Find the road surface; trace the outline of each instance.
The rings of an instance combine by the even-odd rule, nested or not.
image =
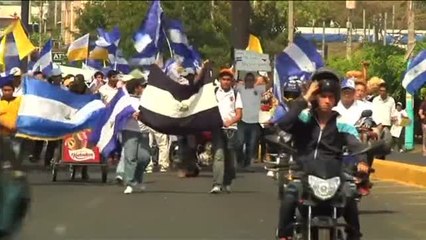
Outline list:
[[[146,175],[147,192],[128,195],[122,194],[124,188],[111,184],[101,184],[99,174],[91,171],[91,183],[69,182],[65,171],[57,177],[60,182],[52,183],[48,172],[33,169],[29,176],[32,184],[33,203],[31,211],[19,239],[27,240],[70,239],[82,240],[95,239],[121,240],[130,239],[172,239],[176,240],[203,239],[238,239],[269,240],[273,239],[277,220],[278,203],[275,183],[262,172],[252,173],[239,173],[231,194],[208,195],[211,185],[211,173],[205,171],[199,178],[179,179],[172,173],[161,174],[155,173]],[[362,200],[361,207],[361,220],[364,239],[373,240],[388,239],[403,240],[426,239],[426,189],[401,185],[391,182],[378,181],[375,185],[372,195]]]

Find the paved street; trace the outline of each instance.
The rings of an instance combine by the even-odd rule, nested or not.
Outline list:
[[[179,179],[173,174],[162,174],[156,173],[147,175],[147,192],[129,195],[122,194],[123,188],[112,184],[102,185],[96,173],[91,173],[91,183],[69,182],[65,171],[57,177],[61,182],[51,183],[49,174],[40,170],[33,170],[30,179],[33,184],[33,206],[20,239],[30,240],[63,239],[257,239],[273,239],[277,218],[278,202],[274,182],[262,172],[254,173],[241,173],[233,186],[234,193],[230,194],[211,195],[207,193],[211,183],[211,173],[205,171],[199,178],[187,179]],[[426,190],[397,184],[390,182],[377,182],[372,195],[363,199],[361,204],[362,214],[361,220],[365,239],[371,240],[388,239],[424,239],[426,235]]]

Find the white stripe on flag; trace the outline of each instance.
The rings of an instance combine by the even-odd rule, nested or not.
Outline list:
[[[6,46],[5,47],[6,51],[5,54],[6,58],[8,56],[18,56],[19,54],[18,55],[18,50],[15,42],[7,42]]]
[[[103,150],[108,144],[114,136],[113,137],[114,132],[115,122],[117,115],[122,112],[125,108],[129,106],[129,96],[124,95],[126,96],[121,97],[116,104],[108,120],[104,126],[103,126],[100,134],[100,138],[97,144],[97,145],[102,153]]]
[[[181,102],[175,99],[169,92],[153,86],[149,84],[144,91],[141,98],[141,106],[150,111],[166,116],[174,118],[181,118],[190,116],[195,114],[212,108],[217,107],[217,102],[214,90],[216,87],[211,83],[203,85],[199,92],[193,95],[188,99]],[[162,105],[161,109],[158,105],[158,101],[160,101],[164,103],[169,103]],[[181,111],[180,108],[190,107],[187,111]],[[159,100],[157,101],[153,101],[155,99]]]
[[[180,43],[183,44],[188,45],[188,40],[185,34],[180,31],[181,30],[175,29],[169,29],[168,32],[169,32],[170,42],[178,44]]]
[[[408,84],[409,84],[420,75],[426,72],[426,59],[424,59],[424,60],[412,68],[406,73],[402,82],[402,86],[405,88],[407,88]]]
[[[147,46],[153,42],[153,40],[148,34],[144,34],[142,37],[142,38],[135,42],[135,47],[138,52],[142,52]]]
[[[41,67],[41,70],[45,68],[47,66],[52,62],[52,56],[51,52],[48,52],[39,59],[35,64],[32,69],[34,71],[39,67]]]
[[[285,49],[284,48],[284,52],[296,63],[300,70],[308,72],[313,72],[316,70],[314,65],[307,55],[303,52],[303,50],[299,48],[296,44],[292,44]]]
[[[79,125],[89,116],[94,112],[105,107],[104,103],[100,100],[95,100],[90,102],[78,111],[75,109],[67,105],[57,101],[33,95],[23,95],[22,102],[19,111],[18,116],[26,116],[44,119],[48,119],[52,121],[63,122],[63,123]]]

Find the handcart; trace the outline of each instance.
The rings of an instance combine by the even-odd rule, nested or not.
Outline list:
[[[106,183],[107,179],[108,169],[108,163],[102,158],[98,148],[96,147],[88,147],[88,137],[91,131],[89,130],[85,130],[80,132],[68,135],[61,141],[60,152],[59,156],[61,156],[59,160],[57,158],[51,161],[52,181],[56,183],[58,171],[61,166],[67,166],[72,167],[71,176],[71,180],[75,180],[76,171],[75,167],[80,166],[97,166],[101,167],[102,182]]]

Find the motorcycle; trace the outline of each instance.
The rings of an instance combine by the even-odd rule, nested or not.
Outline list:
[[[270,151],[269,155],[272,161],[265,163],[265,170],[273,172],[274,174],[273,178],[277,181],[278,191],[278,198],[281,200],[288,182],[292,180],[292,172],[290,167],[294,162],[292,156],[282,149],[279,144],[276,144],[277,140],[285,145],[285,139],[282,135],[272,134],[264,137]]]
[[[213,153],[212,140],[212,136],[210,132],[202,132],[196,135],[196,148],[195,153],[197,160],[197,165],[202,166],[208,166],[212,165],[213,161]],[[173,136],[171,139],[169,155],[170,162],[175,165],[181,162],[179,158],[179,147],[177,137]]]
[[[290,167],[292,180],[288,184],[287,189],[293,188],[297,189],[298,197],[296,212],[294,218],[294,223],[288,227],[293,229],[293,240],[346,240],[345,229],[352,227],[338,221],[349,199],[353,199],[358,194],[356,184],[356,178],[345,171],[342,161],[331,160],[321,161],[311,161],[304,163],[303,170],[296,164]],[[353,156],[363,154],[383,146],[382,140],[370,145],[359,152],[350,154]],[[290,154],[294,154],[296,150],[281,142],[278,138],[274,138],[276,144],[281,146],[282,150]]]
[[[367,155],[367,161],[369,165],[370,169],[369,173],[357,177],[362,180],[357,184],[359,191],[362,196],[368,195],[373,185],[369,180],[370,173],[374,173],[374,169],[372,168],[374,160],[378,155],[384,156],[390,153],[390,149],[392,141],[392,136],[389,129],[385,128],[380,131],[377,130],[378,125],[374,121],[372,117],[372,110],[364,110],[361,115],[360,119],[355,123],[355,126],[360,135],[361,141],[366,144],[372,144],[378,141],[384,141],[384,147],[382,147],[381,151],[374,153],[370,151]],[[348,157],[344,157],[344,161],[348,164],[352,164],[354,158]]]

